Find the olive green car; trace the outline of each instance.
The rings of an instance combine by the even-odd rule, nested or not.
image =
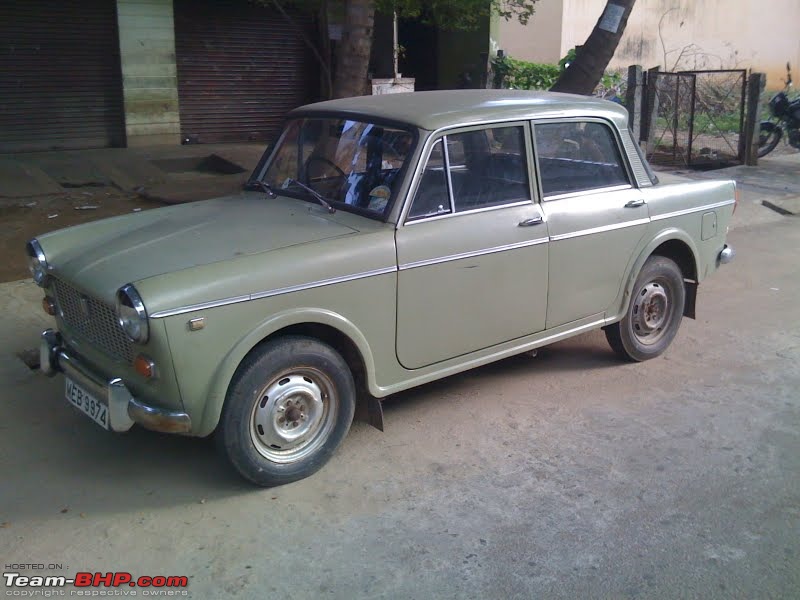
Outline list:
[[[611,347],[626,359],[640,361],[660,355],[674,338],[683,316],[693,317],[698,284],[734,256],[724,239],[736,201],[733,181],[658,183],[628,132],[626,111],[613,103],[575,96],[511,91],[459,90],[354,98],[307,105],[290,113],[284,129],[239,195],[116,217],[44,235],[28,243],[32,274],[45,293],[45,309],[56,317],[57,329],[42,333],[41,370],[65,375],[66,398],[106,430],[125,431],[136,423],[154,430],[200,436],[215,433],[220,449],[243,476],[260,485],[276,485],[308,476],[324,464],[347,434],[358,403],[376,426],[382,426],[379,398],[597,328],[604,328]]]

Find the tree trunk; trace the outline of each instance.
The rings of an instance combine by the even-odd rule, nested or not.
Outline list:
[[[623,34],[629,17],[636,0],[609,0],[603,13],[583,46],[577,50],[576,58],[562,74],[553,86],[550,91],[591,95],[601,79],[608,64],[612,58]]]
[[[373,34],[374,12],[374,0],[345,0],[345,21],[343,27],[342,38],[338,46],[336,57],[336,71],[333,86],[333,98],[339,98],[363,95],[367,93],[367,79]]]

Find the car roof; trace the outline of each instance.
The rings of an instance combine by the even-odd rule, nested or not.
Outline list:
[[[320,102],[300,107],[291,112],[290,117],[318,113],[336,113],[351,117],[375,117],[412,125],[427,130],[436,130],[444,127],[498,120],[508,120],[549,117],[595,116],[615,121],[621,129],[627,126],[627,113],[623,107],[613,102],[592,97],[539,91],[469,89],[465,90],[442,90],[354,97]]]

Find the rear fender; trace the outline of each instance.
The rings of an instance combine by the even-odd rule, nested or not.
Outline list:
[[[697,246],[687,233],[677,228],[669,228],[660,232],[643,248],[626,275],[626,282],[616,306],[617,310],[611,314],[607,313],[606,324],[612,323],[621,320],[626,313],[636,280],[645,262],[661,244],[673,240],[678,240],[686,244],[691,251],[695,266],[695,273],[701,273],[700,266],[698,259],[699,254]],[[694,315],[696,302],[697,282],[687,282],[686,287],[687,296],[684,311],[684,315],[694,319]]]

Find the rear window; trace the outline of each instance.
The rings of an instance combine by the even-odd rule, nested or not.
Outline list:
[[[536,143],[542,188],[545,197],[630,184],[616,139],[608,126],[598,122],[536,123],[535,128]]]

